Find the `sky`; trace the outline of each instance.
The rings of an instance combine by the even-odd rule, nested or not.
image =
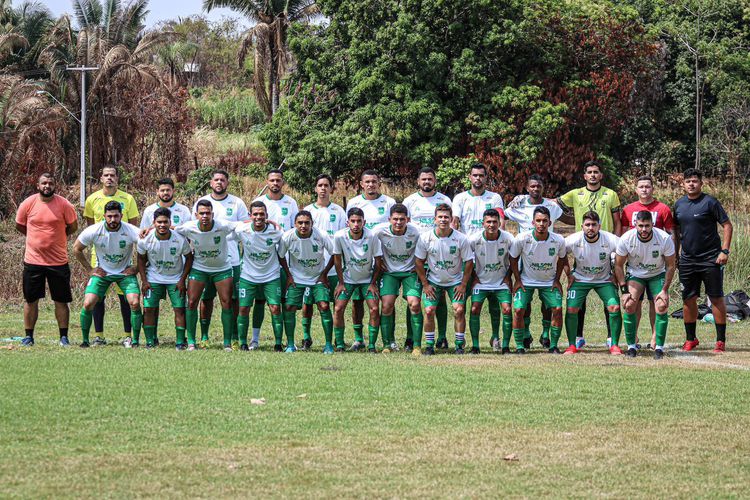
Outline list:
[[[161,21],[165,21],[179,17],[185,17],[196,14],[203,14],[202,5],[202,0],[150,0],[149,5],[149,13],[146,20],[147,28],[152,28]],[[72,0],[42,0],[42,3],[50,9],[55,16],[65,13],[73,14]],[[208,14],[204,14],[211,20],[219,20],[223,17],[241,17],[239,14],[229,9],[220,8],[222,9],[214,9]],[[122,6],[128,5],[128,0],[122,0]],[[20,3],[20,0],[11,2],[14,4]]]

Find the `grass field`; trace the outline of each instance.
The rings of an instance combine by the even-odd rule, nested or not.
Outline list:
[[[667,360],[613,358],[605,353],[603,321],[590,313],[587,319],[589,341],[601,343],[574,357],[553,356],[536,349],[527,357],[491,355],[485,333],[480,357],[444,355],[417,359],[403,353],[321,355],[322,334],[317,325],[313,353],[280,354],[271,352],[267,329],[263,331],[264,351],[249,353],[220,351],[217,329],[215,350],[175,353],[169,316],[161,316],[163,346],[155,350],[126,350],[117,345],[81,350],[56,347],[56,330],[50,309],[41,313],[36,348],[0,350],[0,471],[2,497],[291,497],[476,497],[480,496],[743,497],[750,495],[750,439],[745,432],[750,425],[750,332],[746,323],[728,326],[729,352],[719,357],[708,352],[713,329],[701,323],[698,335],[704,342],[697,354],[683,355],[670,348]],[[0,336],[22,333],[21,310],[6,308],[0,315]],[[671,321],[669,342],[674,347],[682,341],[681,324]],[[71,323],[72,340],[80,340],[76,318]],[[114,340],[119,329],[113,325],[107,336]],[[266,398],[263,405],[252,404],[251,399]]]

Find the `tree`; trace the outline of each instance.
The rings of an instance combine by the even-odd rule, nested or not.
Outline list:
[[[13,8],[8,0],[1,0],[0,5],[0,66],[5,73],[23,73],[33,74],[35,69],[37,69],[36,60],[44,44],[44,38],[53,24],[53,19],[49,10],[42,3],[27,1]]]

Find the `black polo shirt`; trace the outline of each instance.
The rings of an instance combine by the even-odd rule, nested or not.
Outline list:
[[[675,225],[679,228],[681,241],[680,264],[705,264],[714,263],[721,250],[721,240],[717,231],[717,224],[723,224],[729,221],[729,217],[720,202],[715,198],[703,192],[698,198],[692,200],[686,195],[677,200],[673,209]]]

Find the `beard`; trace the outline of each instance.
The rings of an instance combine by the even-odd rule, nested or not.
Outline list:
[[[40,195],[47,198],[52,197],[55,193],[55,192],[54,188],[50,189],[43,189],[38,191]]]

